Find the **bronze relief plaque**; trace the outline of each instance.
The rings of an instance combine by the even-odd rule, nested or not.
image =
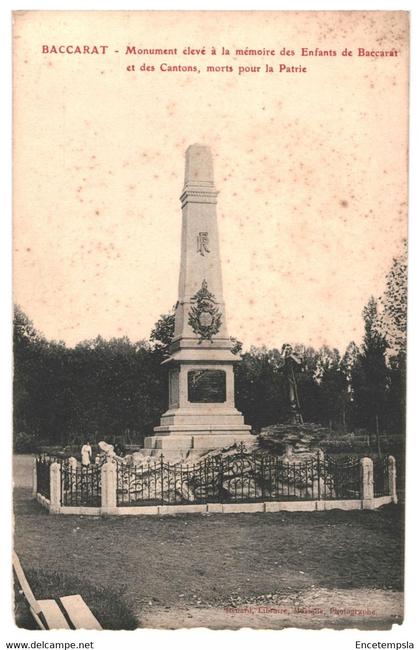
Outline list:
[[[192,370],[188,372],[188,401],[194,403],[200,402],[205,403],[222,403],[226,401],[226,373],[222,370]]]

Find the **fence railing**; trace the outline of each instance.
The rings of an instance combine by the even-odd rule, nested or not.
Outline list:
[[[312,459],[299,463],[293,463],[281,460],[277,457],[265,454],[247,454],[241,452],[228,457],[213,457],[191,465],[165,463],[163,457],[139,467],[132,467],[117,463],[117,505],[175,505],[193,503],[228,503],[291,500],[360,499],[360,465],[358,459],[348,460],[344,463],[325,458],[320,453]]]
[[[132,466],[119,461],[112,463],[114,479],[111,488],[105,486],[104,465],[81,466],[74,458],[68,459],[44,456],[38,457],[36,467],[38,490],[43,496],[50,498],[50,465],[55,462],[60,469],[59,489],[61,506],[103,506],[102,493],[105,489],[104,498],[109,500],[109,492],[113,493],[112,502],[117,506],[176,505],[216,503],[247,503],[277,501],[306,501],[366,499],[367,485],[361,460],[354,457],[335,459],[320,452],[304,462],[291,462],[263,452],[248,453],[241,447],[228,456],[216,455],[195,463],[166,463],[162,455],[159,459],[150,459],[142,466]],[[373,463],[373,475],[370,479],[371,498],[390,495],[389,458]],[[372,467],[372,460],[362,459],[368,462]]]
[[[389,485],[389,466],[388,457],[383,457],[385,458],[380,459],[375,462],[373,467],[374,473],[374,497],[386,496],[390,494]]]
[[[68,456],[51,454],[46,452],[42,452],[37,455],[37,460],[43,462],[50,464],[54,462],[59,463],[60,465],[68,463],[70,459]]]
[[[37,458],[36,467],[36,475],[37,489],[40,494],[48,499],[50,498],[50,466],[52,461],[48,458],[41,456]]]
[[[61,505],[66,506],[88,506],[99,507],[101,504],[101,468],[95,465],[74,467],[70,463],[66,463],[61,466]]]

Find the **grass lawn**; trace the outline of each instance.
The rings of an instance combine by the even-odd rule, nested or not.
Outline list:
[[[356,590],[367,590],[371,593],[402,590],[403,557],[402,552],[402,512],[400,506],[388,506],[376,511],[333,511],[325,512],[180,515],[169,517],[109,517],[51,516],[32,500],[28,487],[15,487],[15,546],[24,568],[28,572],[36,596],[40,598],[74,592],[80,593],[107,627],[119,627],[118,619],[127,627],[143,624],[148,610],[155,608],[169,612],[192,608],[235,606],[252,603],[272,603],[314,590],[340,590],[344,593]]]

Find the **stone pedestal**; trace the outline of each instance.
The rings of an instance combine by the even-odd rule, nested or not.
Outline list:
[[[107,461],[101,468],[101,508],[102,514],[114,514],[117,504],[117,467],[115,462]]]
[[[186,152],[185,183],[181,197],[182,219],[181,261],[174,335],[169,350],[170,357],[165,361],[169,374],[169,409],[162,415],[160,425],[154,429],[154,435],[145,439],[145,452],[153,454],[169,452],[183,456],[191,449],[206,451],[238,442],[254,441],[249,428],[234,404],[234,382],[233,365],[240,359],[231,352],[232,343],[228,336],[223,296],[216,209],[217,193],[213,179],[213,166],[210,148],[196,144],[189,147]]]
[[[362,509],[374,509],[374,485],[373,462],[371,458],[365,457],[360,460],[360,469],[361,489]]]
[[[32,497],[36,499],[37,491],[37,459],[33,457],[32,483]]]
[[[396,484],[396,460],[391,454],[388,458],[388,485],[389,495],[391,496],[393,504],[398,502]]]
[[[55,514],[59,513],[61,504],[61,468],[59,463],[53,462],[50,466],[50,513]]]

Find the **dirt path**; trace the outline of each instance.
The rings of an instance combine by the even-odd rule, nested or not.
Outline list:
[[[349,628],[370,629],[389,629],[393,623],[401,623],[403,615],[403,593],[381,590],[355,589],[343,590],[313,589],[277,601],[274,603],[241,605],[238,609],[218,607],[209,608],[181,606],[177,608],[145,607],[138,615],[141,627],[172,629],[202,627],[217,629],[238,629],[242,627],[269,629],[280,629],[284,627],[319,629],[326,627],[337,629]]]
[[[28,454],[22,454],[18,455],[13,455],[13,479],[14,487],[19,487],[32,488],[33,474],[33,461],[34,455]]]

